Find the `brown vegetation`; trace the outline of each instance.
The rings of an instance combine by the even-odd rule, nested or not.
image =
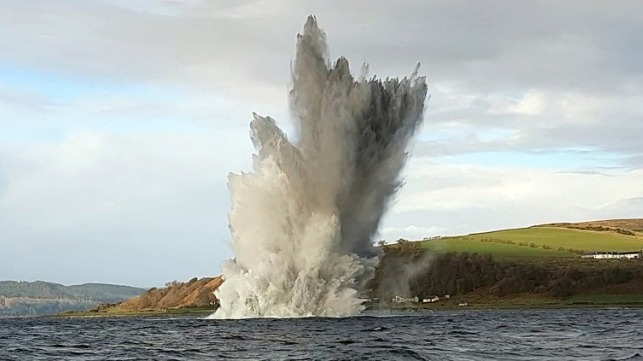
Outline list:
[[[634,236],[636,232],[643,232],[643,218],[639,218],[637,219],[622,219],[608,220],[594,221],[571,223],[556,223],[540,225],[538,226],[555,227],[561,227],[565,228],[598,231],[604,231],[615,232],[621,234]]]
[[[204,278],[200,279],[194,278],[186,282],[173,281],[168,283],[165,288],[152,288],[138,296],[127,300],[116,305],[115,308],[121,311],[161,311],[169,309],[191,308],[212,306],[216,304],[217,300],[213,292],[222,284],[222,278],[219,276],[212,278]]]

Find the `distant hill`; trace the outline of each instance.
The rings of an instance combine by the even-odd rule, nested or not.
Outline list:
[[[155,312],[179,309],[213,307],[217,304],[217,300],[213,293],[223,282],[222,277],[216,277],[194,278],[186,282],[173,281],[168,283],[165,288],[152,288],[137,296],[116,304],[106,304],[94,309],[95,312],[106,313],[114,313],[118,314],[127,313]]]
[[[607,220],[593,221],[570,223],[556,223],[541,225],[541,227],[551,226],[552,227],[559,227],[590,230],[597,231],[609,231],[633,235],[632,233],[627,233],[627,231],[632,232],[643,232],[643,218],[639,218],[637,219],[621,219]]]
[[[560,223],[536,226],[518,229],[502,230],[456,237],[441,237],[415,242],[407,242],[401,244],[412,244],[412,249],[435,251],[437,255],[451,252],[466,252],[480,255],[489,254],[499,261],[525,260],[529,262],[545,260],[554,262],[556,266],[572,264],[583,252],[602,251],[630,251],[643,249],[643,219],[620,219],[613,220],[573,223]],[[100,306],[94,310],[99,313],[116,314],[155,312],[214,306],[217,302],[214,292],[224,280],[220,277],[193,279],[186,282],[173,281],[167,284],[165,288],[153,288],[137,296],[116,304]],[[383,267],[380,274],[395,274],[400,273]],[[389,251],[400,245],[399,241],[397,245],[387,246]]]
[[[377,300],[390,300],[397,296],[431,298],[447,294],[452,305],[457,305],[461,302],[485,305],[503,304],[507,306],[536,303],[543,305],[590,305],[601,306],[612,305],[643,306],[643,259],[598,259],[580,257],[586,253],[603,252],[630,252],[638,254],[643,248],[643,219],[617,219],[599,221],[572,223],[559,223],[473,234],[455,237],[435,237],[413,242],[402,239],[393,244],[382,245],[383,256],[368,287]]]
[[[55,314],[61,312],[75,310],[87,310],[100,304],[118,302],[144,292],[144,289],[126,286],[95,283],[67,286],[55,283],[39,281],[32,282],[14,281],[0,281],[0,317],[12,316],[39,315]]]
[[[643,249],[643,219],[620,219],[612,220],[572,223],[556,223],[517,229],[502,230],[454,237],[443,237],[425,240],[418,242],[421,248],[439,252],[463,252],[487,254],[502,258],[574,258],[586,252],[634,251]]]
[[[556,296],[596,292],[643,295],[643,264],[639,262],[597,262],[581,259],[580,255],[586,252],[609,251],[634,251],[643,249],[643,219],[616,219],[598,221],[571,223],[555,223],[524,228],[494,231],[455,237],[436,237],[416,242],[401,240],[396,244],[384,246],[386,255],[377,270],[372,289],[390,279],[396,284],[406,283],[410,279],[406,267],[413,262],[414,277],[426,271],[419,279],[432,279],[430,288],[418,280],[410,283],[421,295],[444,294],[464,294],[476,290],[496,295],[530,292],[551,294]],[[65,286],[43,282],[0,282],[0,316],[6,301],[1,297],[25,297],[31,299],[36,296],[58,300],[57,311],[52,307],[47,308],[47,313],[94,308],[90,311],[102,314],[132,314],[216,307],[218,301],[213,293],[224,281],[219,277],[194,278],[186,282],[171,281],[163,288],[145,290],[122,286],[92,284]],[[483,280],[477,266],[491,268]],[[37,314],[41,311],[34,305],[28,314]],[[423,250],[433,251],[428,259],[421,254]],[[416,267],[423,262],[427,267]]]

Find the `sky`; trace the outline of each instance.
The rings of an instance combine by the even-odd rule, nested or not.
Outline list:
[[[280,126],[292,132],[287,101],[296,38],[309,14],[314,14],[327,35],[331,59],[345,56],[357,74],[363,62],[369,62],[370,73],[381,77],[410,75],[418,61],[428,82],[430,95],[423,125],[413,145],[404,175],[405,182],[380,227],[378,239],[390,241],[521,227],[550,222],[643,217],[643,46],[643,3],[636,1],[367,1],[67,0],[0,0],[0,267],[0,280],[44,280],[67,284],[103,282],[149,287],[172,281],[219,274],[221,261],[232,257],[227,219],[230,202],[226,184],[228,173],[250,170],[252,149],[248,126],[253,112],[274,117]]]

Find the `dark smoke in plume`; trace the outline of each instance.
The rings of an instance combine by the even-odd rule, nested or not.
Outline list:
[[[218,318],[255,317],[345,316],[362,311],[360,293],[366,281],[371,278],[379,255],[372,241],[390,199],[401,183],[399,176],[406,160],[408,143],[420,125],[427,89],[424,77],[417,76],[417,68],[409,78],[380,80],[374,77],[367,80],[366,73],[356,80],[350,73],[348,61],[341,56],[332,66],[328,59],[325,34],[318,28],[315,17],[310,16],[306,22],[303,34],[298,36],[296,58],[293,65],[293,87],[290,93],[291,112],[299,131],[299,140],[293,144],[271,118],[255,115],[250,127],[257,153],[253,159],[253,171],[239,175],[231,174],[228,179],[233,204],[229,216],[235,259],[223,264],[224,283],[217,292],[222,305],[213,316]]]

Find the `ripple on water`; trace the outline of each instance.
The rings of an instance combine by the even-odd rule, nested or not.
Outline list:
[[[484,360],[639,360],[643,361],[643,310],[566,310],[553,312],[533,311],[493,311],[416,313],[412,316],[370,317],[356,317],[340,319],[286,319],[230,321],[187,318],[52,319],[48,318],[0,319],[0,360],[94,360],[115,359],[124,360],[157,359],[182,361],[186,360],[239,359],[270,360]],[[624,316],[631,318],[628,322],[621,321]]]

